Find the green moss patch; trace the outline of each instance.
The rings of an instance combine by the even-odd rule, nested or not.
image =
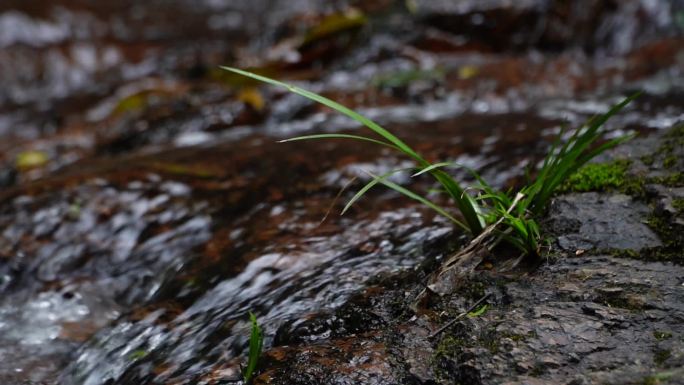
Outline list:
[[[435,357],[457,358],[462,351],[465,345],[465,341],[462,339],[454,336],[448,335],[441,339],[435,350]]]
[[[684,186],[684,173],[679,172],[675,172],[665,176],[661,177],[649,178],[648,181],[650,183],[655,183],[670,187],[677,187]]]
[[[626,172],[631,162],[628,160],[616,160],[616,161],[605,163],[596,163],[588,164],[581,168],[574,174],[569,177],[558,189],[562,192],[579,192],[598,191],[621,190],[631,182],[627,179]]]
[[[680,125],[675,127],[666,133],[663,139],[663,143],[659,148],[656,154],[654,154],[654,158],[658,158],[662,160],[663,169],[672,170],[679,168],[682,156],[682,150],[684,147],[684,125]]]
[[[663,366],[666,360],[670,358],[672,354],[670,350],[657,350],[654,354],[654,363],[659,366]]]
[[[628,171],[632,163],[629,159],[621,159],[603,163],[594,163],[588,164],[581,168],[559,187],[559,192],[585,192],[594,191],[598,192],[611,191],[617,191],[640,198],[645,198],[644,184],[659,184],[671,187],[684,186],[684,173],[680,172],[681,150],[684,146],[684,125],[673,128],[663,137],[663,141],[658,150],[651,154],[640,157],[640,161],[647,166],[661,165],[663,169],[667,170],[668,174],[663,176],[645,178],[631,175]],[[684,210],[684,202],[679,202],[680,207]]]
[[[684,214],[684,199],[680,198],[678,199],[674,199],[672,203],[672,206],[676,209],[679,214]]]
[[[653,332],[653,336],[659,341],[670,339],[672,337],[672,333],[667,331],[664,331],[658,330]]]
[[[671,262],[677,264],[684,265],[684,257],[681,252],[684,248],[684,226],[678,224],[674,222],[666,215],[660,215],[652,214],[646,220],[646,224],[656,233],[663,243],[662,246],[639,250],[621,249],[603,249],[594,251],[597,254],[608,254],[616,257],[636,259],[648,261]]]
[[[661,149],[666,153],[667,156],[673,155],[673,154],[677,148],[682,148],[684,145],[684,125],[680,125],[671,129],[665,136],[665,143]]]
[[[645,155],[640,158],[641,161],[644,165],[649,166],[653,165],[655,161],[655,159],[654,155],[650,154],[649,155]]]
[[[684,257],[681,255],[684,248],[684,226],[678,224],[674,222],[666,216],[660,216],[654,214],[649,217],[647,221],[648,226],[652,228],[663,242],[664,246],[647,250],[644,254],[649,259],[663,261],[668,261],[680,264],[684,264]]]

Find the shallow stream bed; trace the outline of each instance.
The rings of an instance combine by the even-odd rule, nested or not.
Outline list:
[[[558,379],[572,384],[681,379],[683,306],[681,261],[667,233],[647,226],[641,241],[648,261],[623,258],[642,251],[612,243],[658,211],[663,199],[681,199],[681,179],[662,179],[681,166],[681,153],[660,159],[662,135],[684,121],[684,4],[680,1],[520,1],[322,1],[120,1],[116,2],[9,0],[0,4],[0,379],[1,385],[222,384],[239,381],[249,333],[247,311],[254,311],[266,332],[266,351],[256,384],[361,384],[536,383]],[[278,143],[281,139],[314,132],[364,133],[357,124],[283,90],[257,85],[217,69],[223,64],[252,68],[327,95],[377,120],[433,161],[453,161],[482,171],[484,178],[500,187],[522,183],[525,168],[537,164],[563,125],[575,126],[639,89],[645,94],[607,124],[613,135],[638,131],[640,140],[611,154],[635,160],[632,171],[655,182],[643,195],[573,195],[561,198],[549,225],[555,260],[515,276],[498,274],[495,264],[452,298],[441,299],[419,312],[410,306],[425,274],[464,242],[464,236],[426,209],[391,192],[376,188],[343,217],[337,213],[368,176],[412,165],[407,159],[371,145],[342,141]],[[484,292],[491,293],[493,310],[433,340],[426,336]],[[570,215],[625,209],[616,229],[596,218]],[[425,191],[433,186],[428,179],[398,173],[394,181]],[[669,214],[660,227],[681,226],[681,211]],[[467,172],[452,170],[467,182]],[[351,180],[351,188],[335,198]],[[604,232],[613,239],[595,239]]]

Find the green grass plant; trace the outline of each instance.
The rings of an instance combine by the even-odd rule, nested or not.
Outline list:
[[[626,106],[638,95],[634,95],[611,107],[608,112],[594,117],[581,127],[569,133],[569,138],[563,141],[563,132],[558,136],[532,182],[515,192],[497,190],[481,178],[475,170],[466,169],[478,180],[478,185],[467,188],[444,170],[449,167],[463,167],[456,164],[444,162],[432,164],[402,140],[374,121],[332,100],[307,90],[260,75],[230,67],[220,67],[225,70],[272,85],[277,86],[321,104],[349,117],[372,131],[378,137],[344,134],[319,134],[300,136],[282,141],[289,142],[305,140],[344,139],[368,142],[390,148],[412,159],[416,164],[414,176],[425,174],[432,176],[449,196],[461,216],[462,220],[429,199],[389,180],[390,175],[405,170],[395,170],[382,175],[369,174],[372,179],[356,193],[343,209],[343,214],[369,190],[379,183],[423,204],[449,220],[475,237],[491,226],[495,226],[496,244],[503,241],[517,248],[524,254],[538,254],[541,235],[537,220],[544,212],[555,191],[572,175],[590,160],[601,153],[631,138],[628,134],[595,145],[603,136],[602,126],[608,119]]]
[[[249,384],[258,365],[258,360],[263,348],[263,334],[261,329],[254,314],[250,312],[249,314],[251,325],[251,331],[249,345],[248,359],[247,366],[244,368],[243,373],[244,384]]]

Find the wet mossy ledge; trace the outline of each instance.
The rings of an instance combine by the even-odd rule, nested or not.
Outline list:
[[[645,248],[640,250],[603,248],[592,250],[591,254],[597,255],[604,254],[618,257],[640,259],[646,261],[673,262],[684,266],[684,125],[678,125],[661,134],[655,146],[645,154],[635,157],[620,157],[620,151],[615,159],[586,165],[569,178],[561,187],[560,194],[589,192],[612,193],[622,193],[647,204],[652,212],[643,218],[643,222],[654,231],[662,242],[662,246]],[[624,146],[642,146],[638,142]]]
[[[367,289],[357,294],[331,314],[320,314],[304,322],[286,324],[277,331],[275,349],[265,354],[268,359],[255,384],[328,384],[332,383],[415,384],[571,383],[578,384],[668,384],[681,377],[680,363],[684,356],[681,346],[684,336],[678,311],[684,304],[680,286],[684,270],[681,198],[675,194],[681,189],[681,160],[664,162],[682,151],[672,144],[683,130],[678,129],[626,144],[605,162],[588,166],[572,177],[575,182],[556,198],[580,205],[603,199],[615,210],[629,211],[629,218],[647,229],[659,246],[638,250],[597,248],[580,253],[562,248],[555,237],[540,266],[504,272],[497,261],[483,262],[475,273],[463,276],[452,293],[442,296],[434,294],[421,301],[416,300],[425,289],[426,279],[447,256],[464,246],[449,233],[422,245],[418,251],[425,261],[415,268],[374,277]],[[484,297],[488,305],[485,312],[480,305],[466,316],[460,316]],[[607,217],[601,225],[612,226],[617,219],[599,211],[596,216]],[[605,229],[616,237],[632,238],[634,234]],[[549,237],[571,234],[576,228],[570,226]],[[640,158],[647,150],[650,156],[650,166]],[[347,366],[349,362],[364,362],[352,370]]]
[[[547,254],[547,265],[564,265],[568,260],[563,255],[581,265],[583,259],[617,258],[635,261],[625,263],[629,266],[648,266],[653,262],[684,264],[684,197],[676,195],[684,190],[684,157],[684,125],[679,125],[660,135],[649,155],[621,157],[619,150],[616,159],[586,165],[561,186],[559,194],[597,192],[606,196],[625,194],[646,205],[650,212],[641,219],[663,241],[661,246],[638,249],[595,249],[585,254],[569,255],[553,248]],[[437,383],[482,383],[487,371],[501,358],[509,359],[516,374],[526,378],[549,379],[558,365],[554,358],[532,359],[528,361],[515,355],[538,344],[540,337],[535,330],[518,331],[506,330],[503,313],[510,312],[511,287],[527,287],[527,278],[508,278],[504,280],[481,276],[469,279],[462,288],[478,288],[474,293],[455,293],[472,301],[485,292],[501,290],[492,312],[498,316],[487,315],[481,319],[473,319],[449,330],[434,342],[431,362]],[[582,313],[597,315],[601,319],[626,317],[638,319],[653,311],[653,304],[641,295],[646,286],[637,287],[626,282],[616,285],[620,289],[597,287],[592,306],[584,305]],[[681,351],[662,344],[673,340],[684,341],[682,335],[674,336],[670,329],[655,329],[651,334],[655,342],[649,351],[652,364],[649,370],[627,375],[607,375],[608,383],[623,383],[627,377],[632,383],[667,384],[684,374],[681,369],[673,368],[672,362],[675,358],[681,360]],[[453,303],[442,304],[432,310],[454,315]],[[556,300],[573,303],[573,294],[567,295],[563,293]],[[579,281],[586,282],[593,280],[594,266],[588,276],[582,276]],[[472,361],[487,362],[478,368]],[[638,147],[644,144],[637,142],[625,145]],[[586,294],[574,294],[586,301]],[[647,326],[651,321],[642,320],[643,324]],[[479,358],[472,356],[476,351]]]
[[[588,164],[581,168],[559,187],[558,194],[570,193],[593,192],[620,192],[641,199],[645,199],[646,195],[645,186],[649,183],[656,183],[673,184],[669,181],[677,181],[680,176],[674,177],[670,176],[666,177],[653,177],[649,178],[630,173],[630,168],[634,166],[634,161],[630,159],[618,159],[605,162]]]
[[[684,225],[676,222],[677,219],[666,213],[659,213],[655,212],[645,219],[645,223],[656,233],[663,243],[662,246],[646,248],[641,250],[623,249],[596,249],[591,252],[596,255],[605,254],[622,258],[632,258],[646,261],[669,262],[684,265]],[[683,216],[680,211],[679,216]]]
[[[645,198],[647,194],[644,187],[650,184],[658,184],[670,187],[679,187],[684,186],[684,125],[677,125],[662,135],[659,145],[653,151],[635,158],[621,157],[604,162],[589,163],[580,169],[559,187],[558,193],[581,192],[621,192],[639,198]],[[678,207],[684,208],[684,203],[680,197]]]

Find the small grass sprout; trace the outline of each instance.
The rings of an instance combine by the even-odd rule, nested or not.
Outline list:
[[[220,67],[225,70],[272,85],[277,86],[326,106],[354,120],[371,130],[377,137],[346,134],[319,134],[307,135],[286,139],[281,142],[291,142],[305,140],[344,139],[368,142],[386,147],[403,154],[416,162],[413,176],[429,174],[442,186],[439,190],[447,193],[462,218],[458,218],[446,209],[431,201],[426,197],[388,180],[391,175],[407,169],[394,170],[381,175],[369,174],[372,179],[353,196],[343,209],[343,214],[369,190],[379,184],[383,185],[421,203],[443,216],[475,238],[492,234],[496,238],[486,243],[493,247],[503,242],[516,248],[524,255],[539,255],[541,234],[537,220],[545,211],[554,193],[569,177],[596,156],[630,139],[632,135],[623,135],[596,145],[604,134],[601,128],[608,119],[617,113],[639,95],[635,94],[613,106],[604,114],[593,117],[579,128],[569,133],[568,139],[563,140],[565,132],[561,133],[552,145],[534,179],[516,192],[497,190],[490,185],[474,170],[450,162],[431,163],[398,137],[372,120],[330,99],[307,90],[260,75],[230,67]],[[460,167],[472,174],[479,184],[466,188],[443,169],[449,167]]]
[[[478,317],[482,315],[487,311],[489,306],[488,304],[484,304],[475,310],[467,313],[467,316],[471,318],[473,318]]]
[[[251,311],[249,314],[251,325],[251,331],[249,344],[248,361],[246,366],[243,371],[244,384],[249,384],[257,367],[259,358],[263,348],[263,334],[256,317]]]

